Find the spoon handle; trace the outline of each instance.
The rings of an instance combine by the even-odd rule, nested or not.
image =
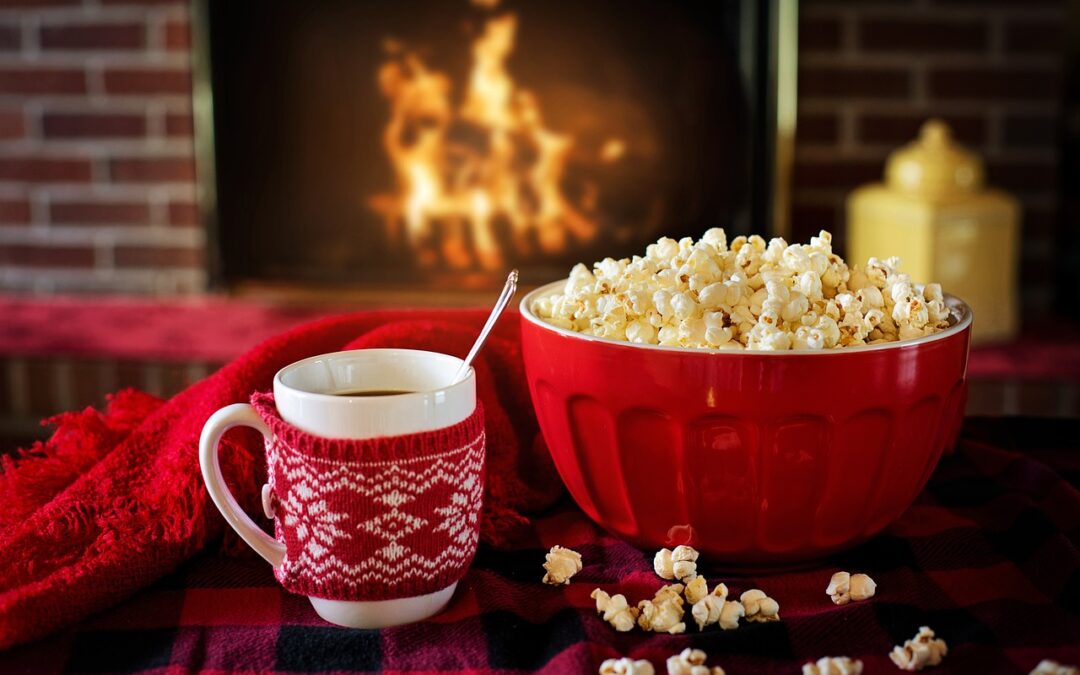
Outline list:
[[[465,377],[473,361],[486,340],[488,335],[512,298],[516,291],[518,279],[518,270],[514,269],[509,274],[507,280],[495,305],[485,324],[464,361],[452,379],[450,384],[455,384]]]

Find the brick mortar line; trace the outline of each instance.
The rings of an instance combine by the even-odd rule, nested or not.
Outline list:
[[[924,108],[929,100],[929,68],[926,59],[922,58],[917,58],[911,61],[910,70],[911,80],[910,99],[913,105],[918,108]]]
[[[36,57],[39,51],[39,34],[40,24],[36,17],[30,16],[21,18],[20,25],[21,42],[19,51],[13,53],[22,54],[32,58]]]
[[[111,188],[124,188],[136,193],[140,192],[145,193],[146,188],[153,187],[174,190],[183,195],[194,194],[195,181],[132,181],[112,182],[30,181],[5,181],[0,183],[0,194],[18,194],[13,189],[31,190],[50,189],[57,193],[68,190],[62,194],[74,194],[79,190],[84,188],[91,192],[105,196]],[[188,196],[176,198],[190,200]],[[93,192],[100,187],[101,192]]]
[[[20,153],[24,156],[31,156],[49,158],[61,158],[73,155],[80,157],[97,156],[104,154],[116,155],[110,158],[128,159],[193,158],[195,153],[191,138],[153,136],[148,133],[139,137],[65,138],[50,137],[42,138],[0,140],[0,156],[9,158],[15,153]]]
[[[156,277],[164,276],[191,281],[198,281],[207,277],[203,267],[155,267],[105,268],[36,267],[0,266],[0,284],[9,279],[22,279],[33,281],[41,274],[48,274],[61,284],[90,281],[108,284],[117,282],[125,284],[153,282]]]
[[[172,95],[167,98],[160,95],[150,95],[144,98],[130,96],[104,95],[98,96],[74,96],[61,98],[52,98],[28,95],[20,98],[40,107],[44,114],[75,115],[108,115],[143,114],[148,104],[162,107],[166,114],[190,114],[192,110],[190,99],[182,100],[179,95]],[[16,96],[9,95],[13,100]]]
[[[840,19],[840,46],[839,53],[845,56],[849,56],[853,55],[857,52],[858,46],[859,31],[858,26],[858,15],[856,11],[848,9],[841,14]],[[797,64],[801,63],[804,55],[801,49],[797,57]]]
[[[157,8],[114,6],[95,6],[20,8],[0,8],[0,20],[27,16],[56,23],[71,22],[101,22],[142,20],[152,11],[169,11],[180,17],[190,17],[186,4],[180,4],[170,8]]]
[[[840,109],[842,105],[850,106],[856,114],[895,114],[899,115],[926,114],[926,109],[912,105],[907,98],[896,99],[850,98],[842,100],[830,97],[808,97],[800,96],[798,103],[799,111],[817,114],[834,113]],[[970,98],[966,99],[936,100],[932,102],[934,113],[939,115],[958,114],[985,114],[989,105],[997,106],[1004,114],[1019,114],[1046,113],[1048,99],[1029,100],[1015,99],[1011,100]]]
[[[1010,55],[1007,61],[998,62],[990,59],[988,52],[976,53],[932,52],[928,50],[919,52],[913,57],[913,53],[893,52],[860,52],[852,54],[821,51],[799,54],[799,68],[833,68],[859,70],[870,69],[908,69],[912,64],[912,59],[916,58],[931,68],[986,68],[1004,72],[1028,70],[1035,68],[1058,71],[1062,69],[1060,60],[1053,55],[1037,54]]]
[[[168,226],[170,218],[169,207],[169,199],[168,195],[156,190],[150,190],[147,195],[150,213],[150,222],[154,225]]]
[[[24,226],[0,226],[0,245],[28,245],[50,248],[73,246],[89,247],[108,246],[131,246],[180,248],[197,250],[205,247],[205,233],[201,228],[140,225],[104,225],[98,226],[62,224],[51,224],[45,228],[28,228]]]
[[[44,183],[0,182],[0,196],[11,198],[15,198],[29,194],[33,195],[42,192],[62,200],[141,200],[146,198],[148,184],[130,183]],[[160,191],[170,199],[181,201],[195,201],[195,183],[178,183],[152,184],[152,189]]]
[[[999,12],[989,11],[986,16],[988,29],[987,34],[988,39],[987,46],[991,61],[996,64],[1000,64],[1004,62],[1005,48],[1005,21]]]
[[[130,50],[114,50],[102,49],[72,50],[44,49],[28,55],[25,51],[15,52],[0,52],[0,68],[25,67],[37,67],[61,69],[66,68],[78,69],[85,66],[90,58],[107,68],[144,69],[160,69],[164,68],[187,72],[191,70],[190,54],[173,50],[164,50],[157,52],[136,49]]]
[[[800,22],[803,18],[814,19],[827,19],[838,18],[850,12],[854,13],[859,19],[886,20],[955,21],[961,21],[986,18],[988,11],[984,8],[932,6],[911,7],[909,4],[902,7],[862,4],[854,9],[846,7],[800,6],[799,11]],[[1028,7],[1012,8],[1002,7],[991,10],[1007,21],[1028,19],[1046,21],[1060,20],[1064,15],[1063,10],[1056,8]]]
[[[168,104],[180,106],[186,105],[190,111],[192,97],[188,94],[160,93],[141,94],[135,93],[117,94],[113,93],[46,94],[43,95],[0,93],[0,105],[7,106],[16,106],[29,100],[37,101],[45,105],[64,105],[89,104],[94,111],[99,106],[103,108],[113,103],[119,103],[123,105],[135,105],[148,99],[158,100]]]

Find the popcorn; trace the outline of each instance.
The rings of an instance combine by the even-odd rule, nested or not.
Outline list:
[[[709,594],[706,579],[702,576],[697,576],[685,585],[684,596],[687,603],[694,605]]]
[[[875,595],[876,589],[876,582],[866,574],[853,574],[850,579],[850,599],[853,601],[863,601]]]
[[[863,664],[861,660],[853,660],[848,657],[823,657],[815,663],[807,663],[802,666],[802,675],[861,675],[863,668]]]
[[[699,555],[697,551],[689,546],[681,545],[672,550],[664,548],[657,552],[654,557],[654,570],[659,577],[669,580],[676,579],[682,581],[692,579],[696,574],[696,561]]]
[[[724,630],[732,630],[738,628],[739,619],[745,616],[745,609],[740,601],[725,601],[721,609],[718,621],[720,628]]]
[[[1028,675],[1080,675],[1080,668],[1073,666],[1068,666],[1062,665],[1054,661],[1047,659],[1043,659]]]
[[[680,653],[669,657],[666,662],[668,675],[725,675],[725,671],[720,666],[715,666],[710,669],[704,665],[707,656],[703,650],[687,648]]]
[[[596,600],[597,612],[603,614],[603,619],[613,626],[618,632],[626,632],[632,629],[638,618],[638,608],[628,606],[625,596],[619,594],[612,596],[597,587],[592,593],[590,597]]]
[[[899,258],[870,259],[864,267],[850,267],[832,251],[832,236],[824,230],[804,246],[776,238],[766,243],[760,236],[737,237],[728,244],[724,230],[712,227],[699,240],[662,238],[647,247],[644,255],[618,260],[607,258],[589,267],[579,264],[572,269],[561,294],[538,299],[532,308],[536,315],[554,326],[595,336],[638,343],[703,349],[816,350],[875,344],[930,335],[949,326],[949,311],[939,284],[914,285],[908,275],[898,271]]]
[[[834,603],[842,606],[850,601],[861,601],[872,597],[876,590],[876,583],[868,575],[862,574],[851,575],[847,572],[842,571],[834,574],[831,578],[825,593],[831,596]]]
[[[684,600],[681,594],[685,587],[681,584],[673,584],[659,589],[652,600],[643,600],[638,603],[638,624],[643,630],[676,634],[685,632],[685,624],[683,620],[683,612]]]
[[[546,555],[546,561],[543,566],[546,572],[542,580],[544,584],[557,585],[568,585],[572,576],[582,569],[582,562],[581,555],[573,550],[556,545]]]
[[[740,601],[743,605],[747,622],[767,622],[779,620],[779,604],[759,589],[751,589],[741,594]]]
[[[728,595],[728,590],[725,584],[721,583],[716,586],[712,592],[693,603],[691,614],[698,626],[699,630],[704,630],[707,625],[718,623]]]
[[[651,663],[646,660],[634,660],[625,657],[618,659],[608,659],[603,661],[599,669],[599,675],[655,675],[655,671]]]
[[[900,670],[912,671],[922,670],[925,666],[937,666],[948,653],[947,645],[943,640],[935,638],[934,631],[924,625],[914,638],[906,641],[903,646],[896,646],[888,656]]]

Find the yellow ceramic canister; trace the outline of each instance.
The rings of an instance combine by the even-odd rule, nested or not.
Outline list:
[[[982,161],[952,139],[949,127],[938,119],[925,122],[917,140],[893,152],[886,163],[885,182],[865,185],[854,190],[847,202],[847,258],[850,263],[863,265],[871,257],[900,256],[903,270],[917,283],[939,282],[944,290],[963,299],[974,309],[973,340],[980,342],[1005,340],[1016,335],[1018,318],[1017,290],[1019,237],[1019,209],[1016,199],[1003,191],[984,187]]]

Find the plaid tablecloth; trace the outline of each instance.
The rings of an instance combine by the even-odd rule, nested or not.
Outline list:
[[[856,549],[800,571],[745,577],[722,575],[706,564],[699,567],[711,583],[724,580],[734,593],[759,586],[781,603],[781,622],[743,625],[736,631],[696,630],[677,636],[616,632],[598,617],[588,594],[596,587],[624,593],[632,602],[648,596],[663,583],[651,571],[651,556],[597,529],[569,501],[538,519],[527,541],[513,551],[482,550],[447,610],[428,622],[378,631],[344,630],[320,621],[305,598],[287,594],[276,585],[268,566],[254,557],[230,558],[208,551],[127,602],[66,633],[0,654],[0,673],[95,673],[134,671],[152,673],[372,672],[376,671],[593,673],[603,659],[622,655],[650,659],[662,673],[665,658],[689,645],[703,649],[729,673],[798,673],[801,664],[825,655],[861,657],[868,673],[898,673],[886,654],[927,624],[949,643],[949,656],[933,673],[1026,673],[1043,657],[1080,665],[1080,420],[969,419],[958,452],[944,459],[914,507],[883,534]],[[879,584],[872,600],[835,607],[823,592],[833,571],[867,571]],[[555,543],[577,549],[585,565],[568,588],[541,585],[543,554]]]

